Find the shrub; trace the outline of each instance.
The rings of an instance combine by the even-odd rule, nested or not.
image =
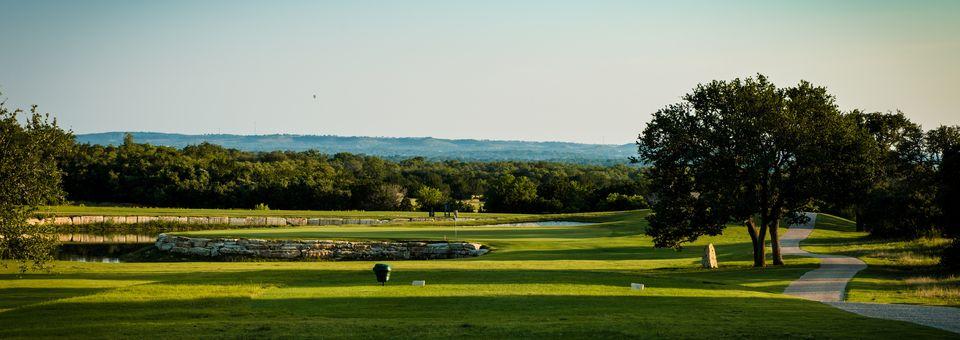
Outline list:
[[[950,246],[944,249],[941,260],[941,265],[953,269],[960,269],[960,238],[955,239]]]
[[[400,211],[415,211],[416,207],[412,199],[408,198],[403,198],[405,199],[402,199],[397,209]]]
[[[644,197],[640,195],[628,195],[617,193],[610,193],[603,202],[603,208],[607,210],[626,210],[645,209],[649,207]]]

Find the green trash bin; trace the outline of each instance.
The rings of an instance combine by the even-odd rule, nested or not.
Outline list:
[[[383,285],[389,280],[391,269],[391,265],[383,263],[379,263],[374,265],[373,270],[377,278],[377,281]]]

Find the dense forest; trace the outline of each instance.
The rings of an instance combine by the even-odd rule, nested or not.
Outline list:
[[[243,151],[206,143],[178,148],[138,143],[128,134],[121,145],[115,146],[80,144],[59,162],[64,173],[63,184],[69,200],[80,202],[103,202],[172,207],[237,208],[269,207],[275,209],[366,210],[447,210],[471,211],[476,208],[467,202],[482,198],[484,210],[492,212],[572,212],[646,208],[644,172],[640,167],[633,165],[598,166],[545,162],[506,161],[498,162],[431,161],[417,157],[395,162],[378,157],[343,153],[328,155],[315,150],[258,152]]]

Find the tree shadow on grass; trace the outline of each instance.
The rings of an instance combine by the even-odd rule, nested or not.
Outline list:
[[[776,284],[798,278],[807,268],[788,267],[759,269],[739,267],[724,268],[720,270],[707,270],[696,268],[686,268],[643,270],[612,270],[526,269],[465,269],[461,268],[409,269],[395,262],[390,285],[407,285],[414,280],[425,280],[431,285],[574,285],[622,287],[626,289],[634,282],[644,283],[653,288],[670,288],[751,291],[779,293],[783,288],[755,287],[749,286],[765,282]],[[255,270],[223,272],[143,273],[87,273],[81,272],[45,277],[66,280],[132,280],[149,281],[153,284],[188,285],[229,285],[253,283],[281,287],[303,287],[326,288],[360,287],[377,285],[374,274],[369,270],[291,269],[259,269]],[[38,275],[32,279],[46,278]]]
[[[67,298],[94,294],[108,290],[108,288],[32,288],[15,287],[11,288],[0,288],[0,310],[11,309],[43,302]]]
[[[389,338],[406,337],[429,338],[472,337],[495,338],[652,338],[700,338],[706,335],[718,338],[926,338],[951,337],[950,333],[906,323],[867,318],[844,312],[819,303],[789,298],[685,297],[649,296],[641,292],[626,291],[622,296],[563,296],[541,295],[465,296],[440,297],[432,296],[413,296],[405,297],[371,296],[299,298],[261,298],[245,297],[111,302],[89,301],[66,301],[53,304],[33,306],[0,314],[0,338],[23,336],[40,337],[85,337],[96,336],[149,338],[158,337],[332,337]],[[382,287],[387,295],[393,287]]]

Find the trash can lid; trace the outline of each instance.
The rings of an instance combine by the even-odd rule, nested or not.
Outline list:
[[[388,264],[383,263],[379,263],[374,265],[373,270],[382,270],[391,271],[391,266]]]

